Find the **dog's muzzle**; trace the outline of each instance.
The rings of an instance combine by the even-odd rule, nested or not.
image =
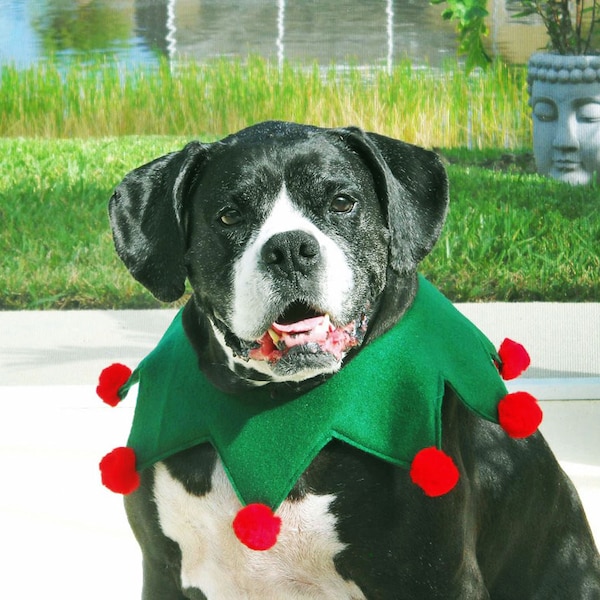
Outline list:
[[[343,252],[333,240],[315,228],[313,232],[303,229],[275,232],[262,242],[251,245],[239,263],[236,282],[239,291],[229,331],[238,336],[236,340],[225,340],[237,355],[248,362],[257,361],[268,365],[277,375],[286,376],[309,372],[332,372],[338,369],[347,352],[361,344],[366,332],[368,308],[361,301],[352,300],[352,275]]]
[[[249,359],[268,362],[273,365],[285,358],[298,362],[327,357],[339,362],[350,349],[360,344],[366,330],[366,316],[362,315],[356,319],[342,325],[333,323],[329,313],[306,300],[306,296],[318,296],[319,278],[323,278],[324,260],[319,242],[311,233],[299,229],[273,235],[263,246],[260,253],[262,265],[283,296],[298,294],[304,295],[304,299],[292,301],[275,319],[247,355]]]

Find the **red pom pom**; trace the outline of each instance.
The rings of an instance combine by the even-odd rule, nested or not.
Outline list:
[[[120,389],[127,381],[131,375],[132,371],[126,366],[119,363],[115,363],[106,368],[101,372],[96,390],[97,395],[107,404],[114,407],[119,403],[121,399],[118,393]]]
[[[114,492],[122,494],[128,494],[136,490],[139,486],[140,482],[140,478],[139,474],[136,470],[136,458],[134,450],[128,447],[118,447],[106,455],[101,461],[99,467],[100,467],[102,483],[109,489]]]
[[[543,417],[542,411],[535,397],[526,392],[521,391],[507,394],[498,404],[498,419],[501,426],[507,433],[510,436],[514,438],[524,438],[530,436],[538,429]]]
[[[498,352],[501,362],[499,369],[501,376],[504,380],[511,380],[522,374],[530,366],[530,357],[525,348],[520,344],[507,338],[500,345]]]
[[[240,541],[249,548],[253,550],[262,551],[270,549],[276,543],[281,527],[281,519],[272,512],[271,507],[258,503],[248,505],[240,510],[237,514],[233,522],[233,527],[235,534]]]
[[[410,475],[412,482],[421,487],[427,496],[434,497],[444,495],[454,488],[460,477],[459,471],[451,457],[434,447],[423,449],[417,453],[412,462],[410,470]]]

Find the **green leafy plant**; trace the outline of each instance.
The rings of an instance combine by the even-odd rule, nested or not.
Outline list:
[[[597,40],[594,36],[596,26],[600,20],[600,0],[519,0],[524,10],[513,16],[517,18],[535,14],[541,17],[550,38],[548,48],[564,55],[572,55],[595,54],[599,50],[596,44]]]
[[[597,27],[600,21],[600,0],[514,0],[514,6],[520,5],[522,10],[514,15],[514,19],[538,14],[544,24],[549,37],[548,50],[564,55],[598,54],[600,49],[600,42]],[[456,21],[456,26],[459,37],[459,53],[466,56],[466,71],[470,72],[475,67],[486,67],[490,61],[483,45],[483,38],[489,33],[484,19],[488,16],[487,0],[429,0],[433,5],[446,4],[447,6],[442,13],[442,19]]]
[[[465,69],[467,74],[476,67],[486,68],[492,60],[486,52],[483,43],[483,38],[489,33],[485,20],[489,13],[486,8],[487,0],[429,0],[434,5],[447,4],[447,8],[442,13],[442,19],[449,21],[456,21],[456,27],[459,38],[458,52],[466,57]]]

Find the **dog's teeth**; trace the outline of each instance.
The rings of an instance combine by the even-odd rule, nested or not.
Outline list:
[[[280,337],[272,328],[268,328],[268,333],[271,338],[275,344],[277,344],[281,338]]]
[[[330,330],[330,318],[328,314],[325,314],[320,323],[315,326],[312,332],[313,335],[323,335],[327,334]]]

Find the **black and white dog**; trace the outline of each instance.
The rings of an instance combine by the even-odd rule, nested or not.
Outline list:
[[[433,152],[356,128],[330,129],[269,121],[251,127],[212,144],[194,142],[129,173],[111,198],[110,213],[117,252],[133,275],[162,301],[172,301],[184,295],[186,278],[194,291],[183,313],[184,329],[196,352],[201,371],[221,390],[242,395],[267,387],[275,401],[297,397],[335,375],[366,346],[394,326],[410,306],[418,286],[416,267],[436,242],[446,215],[448,192],[445,170]],[[443,405],[443,447],[460,464],[461,482],[451,493],[431,501],[409,481],[406,471],[339,441],[330,442],[307,469],[278,510],[296,531],[269,551],[255,552],[244,547],[228,532],[237,497],[212,446],[203,444],[170,457],[143,472],[141,487],[126,498],[127,515],[144,554],[144,599],[241,599],[580,600],[600,600],[600,567],[598,554],[576,493],[539,433],[525,440],[510,439],[497,426],[469,413],[448,390]],[[317,336],[307,322],[336,331],[335,344]],[[283,353],[267,341],[275,333],[289,341]]]

